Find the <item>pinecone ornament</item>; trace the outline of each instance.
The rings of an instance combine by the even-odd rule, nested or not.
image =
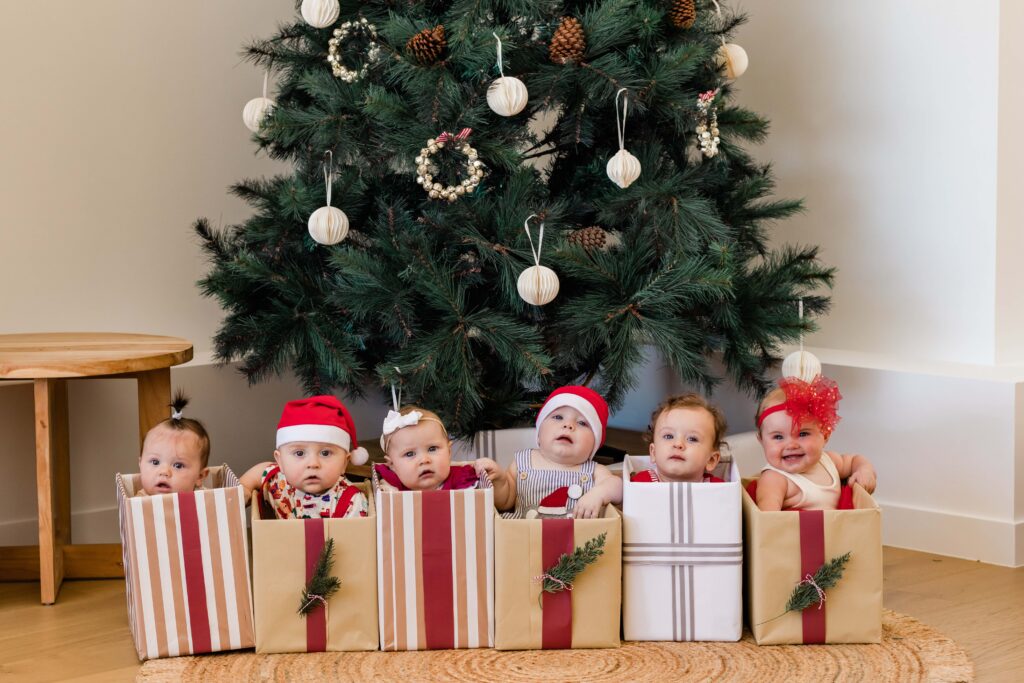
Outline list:
[[[439,25],[431,29],[424,29],[409,39],[406,45],[406,49],[419,64],[426,65],[433,64],[440,58],[446,47],[445,29],[443,25]]]
[[[682,29],[688,29],[692,27],[696,19],[696,5],[695,0],[673,0],[672,5],[668,13],[669,19],[673,26]]]
[[[559,64],[564,64],[570,61],[579,62],[582,58],[586,48],[586,38],[580,21],[572,17],[564,17],[555,32],[549,46],[549,56],[552,62]]]
[[[569,243],[581,246],[587,251],[596,250],[605,250],[609,245],[609,233],[599,226],[591,226],[571,231],[567,237]]]

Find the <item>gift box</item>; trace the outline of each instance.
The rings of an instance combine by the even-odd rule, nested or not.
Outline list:
[[[531,649],[604,648],[619,646],[621,590],[621,518],[614,506],[608,504],[600,518],[590,519],[506,519],[499,516],[495,519],[495,559],[497,583],[495,600],[496,628],[495,648],[502,650]],[[562,554],[569,554],[602,533],[606,533],[603,553],[591,564],[585,567],[566,590],[553,593],[542,591],[543,576],[557,563]]]
[[[442,491],[384,491],[377,487],[377,574],[380,648],[387,651],[492,647],[494,643],[494,522],[493,490],[489,488]]]
[[[211,468],[202,490],[148,496],[135,494],[142,489],[140,474],[116,474],[116,482],[129,623],[139,660],[197,654],[253,647],[254,637],[245,517],[245,494],[233,472],[225,465]]]
[[[648,456],[627,456],[624,461],[623,536],[623,633],[626,640],[701,641],[738,641],[742,633],[742,536],[741,483],[737,468],[731,459],[720,461],[714,473],[726,483],[634,483],[629,480],[633,473],[650,468]]]
[[[263,502],[259,491],[253,493],[251,512],[253,547],[253,588],[256,622],[256,652],[268,653],[377,650],[376,521],[374,503],[369,486],[366,482],[355,485],[368,497],[368,517],[300,519],[279,519]],[[314,573],[315,566],[327,539],[333,539],[333,566],[330,573],[340,581],[340,589],[304,616],[299,613],[303,590]]]
[[[743,491],[748,618],[751,630],[758,644],[842,643],[879,643],[881,638],[882,590],[881,512],[873,498],[857,484],[852,490],[853,509],[821,511],[761,511],[747,490]],[[786,605],[797,585],[804,581],[816,591],[813,581],[816,573],[825,563],[847,553],[851,554],[835,587],[824,589],[824,600],[800,611],[786,612]]]

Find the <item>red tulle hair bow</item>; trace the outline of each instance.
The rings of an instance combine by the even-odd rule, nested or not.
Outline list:
[[[766,409],[761,414],[758,420],[758,428],[766,417],[780,410],[785,410],[792,417],[794,435],[805,420],[810,419],[817,422],[825,438],[828,439],[840,419],[835,407],[842,396],[835,381],[820,374],[809,383],[797,377],[784,377],[779,380],[779,386],[787,397],[784,402]]]

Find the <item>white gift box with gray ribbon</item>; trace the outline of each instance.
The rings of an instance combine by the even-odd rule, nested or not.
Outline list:
[[[651,468],[648,456],[626,456],[624,464],[623,535],[623,627],[625,640],[658,641],[738,641],[742,630],[742,518],[740,476],[735,464],[724,454],[714,474],[726,483],[632,483],[630,474]]]

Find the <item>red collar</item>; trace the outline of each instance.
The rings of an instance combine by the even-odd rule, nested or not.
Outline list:
[[[474,487],[478,482],[478,476],[473,465],[457,465],[453,464],[450,469],[449,476],[437,490],[460,490]],[[375,464],[374,469],[379,478],[383,480],[400,491],[409,491],[410,489],[403,484],[396,473],[385,464]]]

